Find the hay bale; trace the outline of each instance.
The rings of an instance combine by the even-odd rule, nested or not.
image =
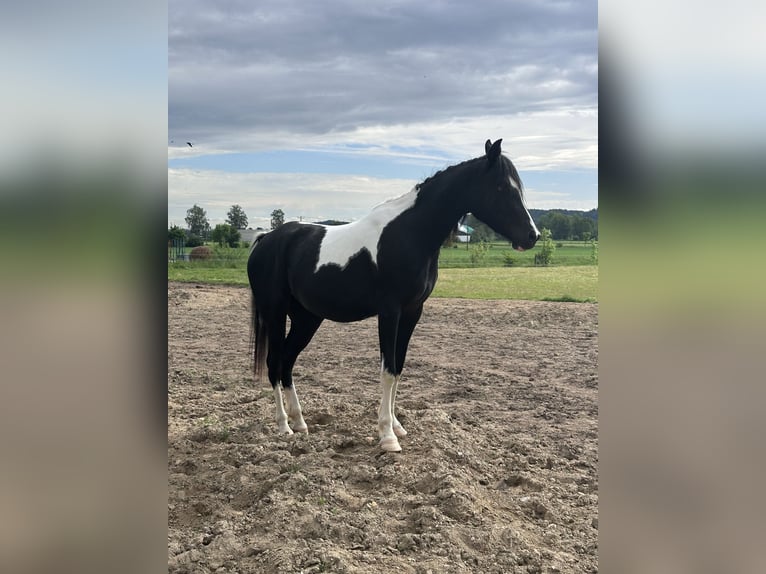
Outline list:
[[[192,249],[190,253],[190,260],[193,261],[210,259],[212,256],[212,249],[207,246],[199,246]]]

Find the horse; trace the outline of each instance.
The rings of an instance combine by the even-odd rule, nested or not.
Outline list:
[[[339,227],[291,221],[254,239],[246,268],[252,293],[251,342],[256,382],[263,381],[264,365],[275,396],[278,433],[308,432],[291,373],[298,356],[305,349],[323,321],[355,322],[377,315],[381,364],[380,377],[382,393],[378,416],[379,449],[389,452],[401,452],[399,439],[408,434],[395,415],[395,400],[410,338],[436,282],[440,248],[451,231],[468,212],[511,241],[513,247],[521,251],[532,248],[541,236],[525,205],[520,177],[512,162],[501,153],[501,140],[485,142],[485,155],[445,168],[415,186],[410,192],[376,206],[367,216]],[[290,317],[290,329],[286,336],[286,317]],[[288,407],[285,411],[282,390]]]

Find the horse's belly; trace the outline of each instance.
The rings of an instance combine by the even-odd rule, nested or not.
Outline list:
[[[373,297],[369,294],[360,294],[350,290],[340,289],[336,290],[314,290],[297,298],[305,308],[314,314],[327,319],[338,322],[351,322],[361,320],[377,314],[377,309]]]
[[[334,265],[322,267],[316,272],[307,273],[304,271],[293,276],[290,286],[293,296],[308,310],[318,316],[338,322],[348,322],[361,320],[377,314],[377,306],[374,269],[371,262],[358,259],[344,269]]]

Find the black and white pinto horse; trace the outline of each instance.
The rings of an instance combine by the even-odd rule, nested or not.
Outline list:
[[[486,141],[485,155],[450,167],[426,179],[407,194],[378,205],[364,218],[346,225],[334,226],[289,222],[257,238],[250,253],[247,269],[253,297],[252,320],[256,379],[262,379],[265,362],[276,403],[276,417],[279,433],[308,432],[291,374],[297,358],[310,341],[324,319],[340,322],[358,321],[377,315],[381,360],[382,397],[378,414],[379,445],[383,451],[400,452],[399,439],[407,434],[395,415],[395,398],[411,335],[421,315],[423,304],[435,287],[440,247],[460,219],[469,212],[509,239],[516,250],[532,249],[540,235],[524,203],[520,178],[511,161],[501,154],[501,140]],[[290,329],[286,336],[286,317],[290,316]],[[286,395],[287,411],[283,404],[282,388]]]

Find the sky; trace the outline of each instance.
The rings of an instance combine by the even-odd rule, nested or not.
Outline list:
[[[484,141],[503,138],[503,152],[514,162],[522,178],[528,208],[592,209],[598,206],[597,145],[598,105],[597,2],[483,0],[476,2],[446,0],[358,2],[351,0],[300,1],[296,0],[168,1],[168,223],[185,227],[185,212],[196,203],[205,209],[212,226],[225,221],[227,212],[234,203],[245,209],[251,227],[268,227],[272,210],[283,209],[286,220],[359,219],[381,201],[407,193],[414,185],[445,167],[484,154]]]

